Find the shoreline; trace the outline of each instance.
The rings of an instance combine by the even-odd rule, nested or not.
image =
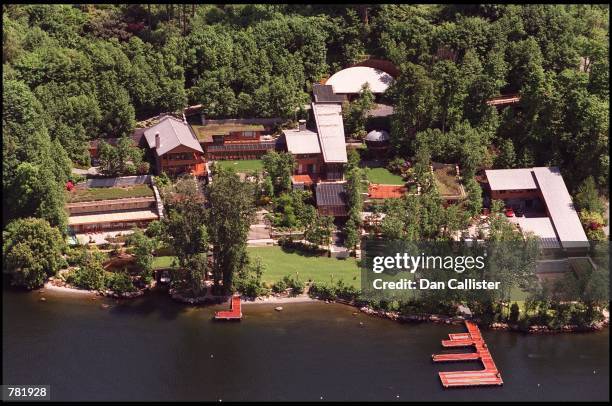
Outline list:
[[[243,300],[242,305],[270,304],[282,304],[301,303],[322,302],[321,300],[312,298],[306,295],[300,295],[293,297],[275,297],[271,296],[264,298],[257,298],[253,300],[247,300],[243,298],[241,299]]]
[[[362,306],[342,299],[326,300],[311,297],[306,294],[302,294],[294,297],[280,297],[272,296],[253,298],[248,298],[241,296],[242,305],[277,305],[301,303],[333,303],[351,307],[369,316],[387,319],[391,321],[402,323],[423,323],[446,324],[450,325],[463,323],[464,317],[429,314],[405,316],[398,313],[381,310],[376,310],[367,306]],[[551,329],[546,326],[531,326],[526,330],[504,323],[495,323],[484,327],[490,330],[516,332],[526,334],[553,334],[574,333],[597,332],[609,327],[609,318],[591,327],[564,326],[560,329]],[[86,290],[70,287],[52,285],[51,281],[47,281],[38,292],[43,295],[46,290],[53,292],[85,296],[113,297],[117,299],[131,299],[142,296],[146,293],[143,291],[136,295],[128,297],[118,297],[110,295],[105,295],[97,291]],[[205,297],[204,301],[183,298],[176,294],[169,294],[173,300],[189,305],[217,305],[228,302],[228,298],[216,297]]]
[[[43,285],[44,286],[37,291],[40,293],[45,293],[43,290],[53,291],[58,292],[71,294],[82,295],[93,295],[97,296],[100,294],[96,291],[88,290],[69,287],[53,285],[49,280]]]

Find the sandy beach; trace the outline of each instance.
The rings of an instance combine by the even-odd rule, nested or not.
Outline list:
[[[263,298],[259,298],[253,301],[251,300],[243,300],[241,305],[260,304],[287,304],[292,303],[315,302],[319,302],[319,300],[310,297],[306,295],[300,295],[293,297],[276,297],[270,296]]]
[[[73,288],[63,287],[53,285],[49,282],[44,283],[44,289],[49,291],[53,291],[57,292],[74,294],[87,295],[97,295],[97,293],[93,291]]]

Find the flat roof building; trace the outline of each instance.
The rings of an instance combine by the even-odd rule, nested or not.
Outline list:
[[[556,238],[564,249],[582,249],[589,246],[588,240],[559,169],[555,167],[536,167],[532,168],[489,170],[485,171],[493,199],[502,199],[507,203],[511,199],[531,202],[534,199],[540,199],[544,204],[550,225],[543,220],[538,220],[534,217],[524,219],[520,218],[514,220],[521,228],[535,233],[545,242],[551,240],[553,231]]]

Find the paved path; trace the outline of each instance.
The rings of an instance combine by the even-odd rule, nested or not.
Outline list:
[[[98,168],[100,167],[91,167],[87,169],[84,169],[72,168],[72,173],[75,174],[83,176],[90,175],[98,175],[99,173]]]

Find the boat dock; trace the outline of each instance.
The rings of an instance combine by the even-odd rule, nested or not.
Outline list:
[[[215,313],[214,320],[240,320],[242,317],[240,296],[235,295],[231,297],[230,306],[230,311],[220,311]]]
[[[433,362],[444,362],[467,361],[480,360],[485,368],[479,371],[465,371],[439,372],[439,376],[442,384],[445,388],[455,387],[487,386],[492,385],[501,386],[503,383],[501,376],[484,341],[477,325],[470,321],[465,321],[469,333],[449,334],[449,340],[442,340],[442,346],[446,348],[466,347],[473,346],[476,352],[471,353],[437,354],[432,355]]]

